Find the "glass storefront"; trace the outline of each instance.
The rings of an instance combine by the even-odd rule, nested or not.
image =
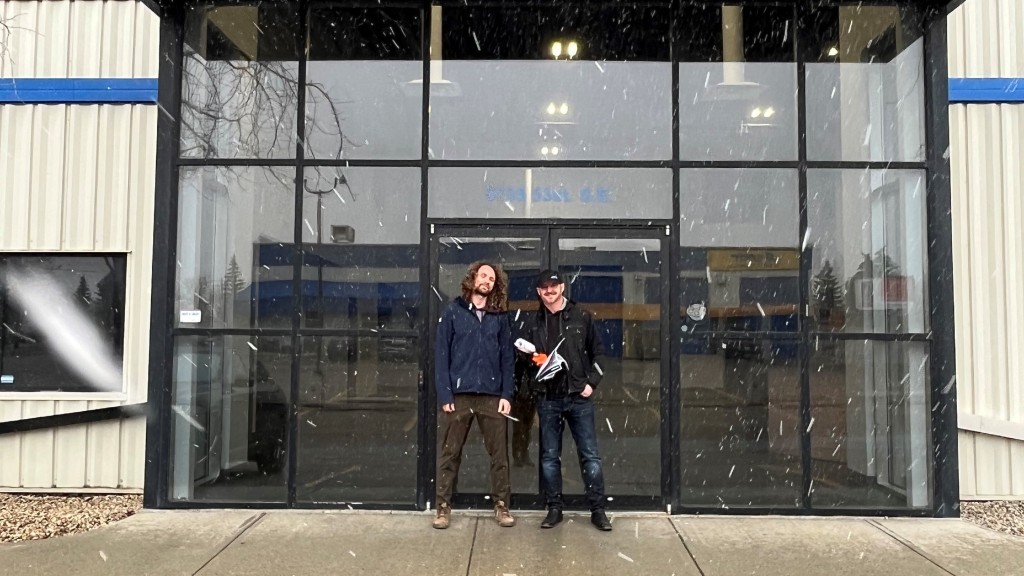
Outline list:
[[[378,5],[312,1],[197,5],[184,13],[175,221],[169,451],[164,502],[333,507],[429,507],[432,500],[437,429],[431,366],[434,324],[470,263],[483,259],[501,263],[509,277],[512,315],[537,309],[533,280],[541,268],[564,272],[569,296],[593,312],[610,362],[595,405],[610,506],[628,509],[926,511],[935,506],[927,206],[924,18],[903,5],[670,2],[586,3],[383,2]],[[510,429],[514,507],[538,507],[537,429],[524,418]],[[484,506],[488,461],[481,441],[467,444],[458,490],[462,505]],[[563,456],[567,496],[583,499],[571,441]]]

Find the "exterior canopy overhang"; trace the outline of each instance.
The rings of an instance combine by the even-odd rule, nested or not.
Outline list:
[[[941,15],[948,14],[964,3],[965,0],[907,0],[896,2],[909,6],[913,6],[928,9],[934,9],[939,10]],[[141,0],[143,4],[150,8],[156,14],[163,16],[166,10],[169,8],[179,7],[199,3],[192,0]],[[735,0],[737,4],[754,3],[744,0]],[[514,0],[508,2],[508,4],[517,4]],[[799,2],[797,0],[793,0],[794,5]]]

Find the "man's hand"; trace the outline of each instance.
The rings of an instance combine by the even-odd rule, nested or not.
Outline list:
[[[498,412],[504,415],[509,415],[511,410],[511,405],[509,401],[504,399],[500,399],[498,406]]]
[[[582,398],[586,398],[590,397],[593,393],[593,388],[588,384],[586,384],[582,392],[581,393]]]
[[[442,407],[443,411],[447,413],[451,413],[455,411],[455,407],[454,403],[450,403],[448,404],[444,404]]]

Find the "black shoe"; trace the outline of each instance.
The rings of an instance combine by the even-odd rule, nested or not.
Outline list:
[[[545,518],[541,524],[541,528],[547,529],[552,528],[561,522],[563,518],[562,510],[557,508],[549,508],[549,509]]]
[[[612,524],[609,520],[605,512],[602,510],[598,511],[592,512],[591,517],[591,523],[601,531],[612,531]]]

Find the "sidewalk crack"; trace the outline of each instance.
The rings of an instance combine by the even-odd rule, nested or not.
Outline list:
[[[263,520],[268,515],[264,512],[261,512],[256,515],[248,519],[238,528],[236,533],[191,575],[197,576],[214,560],[245,533]]]
[[[474,518],[474,529],[473,536],[469,553],[466,572],[466,576],[470,575],[473,558],[475,550],[475,545],[479,524],[479,518]]]
[[[675,531],[688,555],[701,576],[706,576],[686,542],[682,533],[676,523],[670,518],[667,520]]]
[[[867,519],[866,522],[898,542],[947,574],[951,576],[958,576],[958,575],[941,565],[912,543],[890,530],[873,519]]]

